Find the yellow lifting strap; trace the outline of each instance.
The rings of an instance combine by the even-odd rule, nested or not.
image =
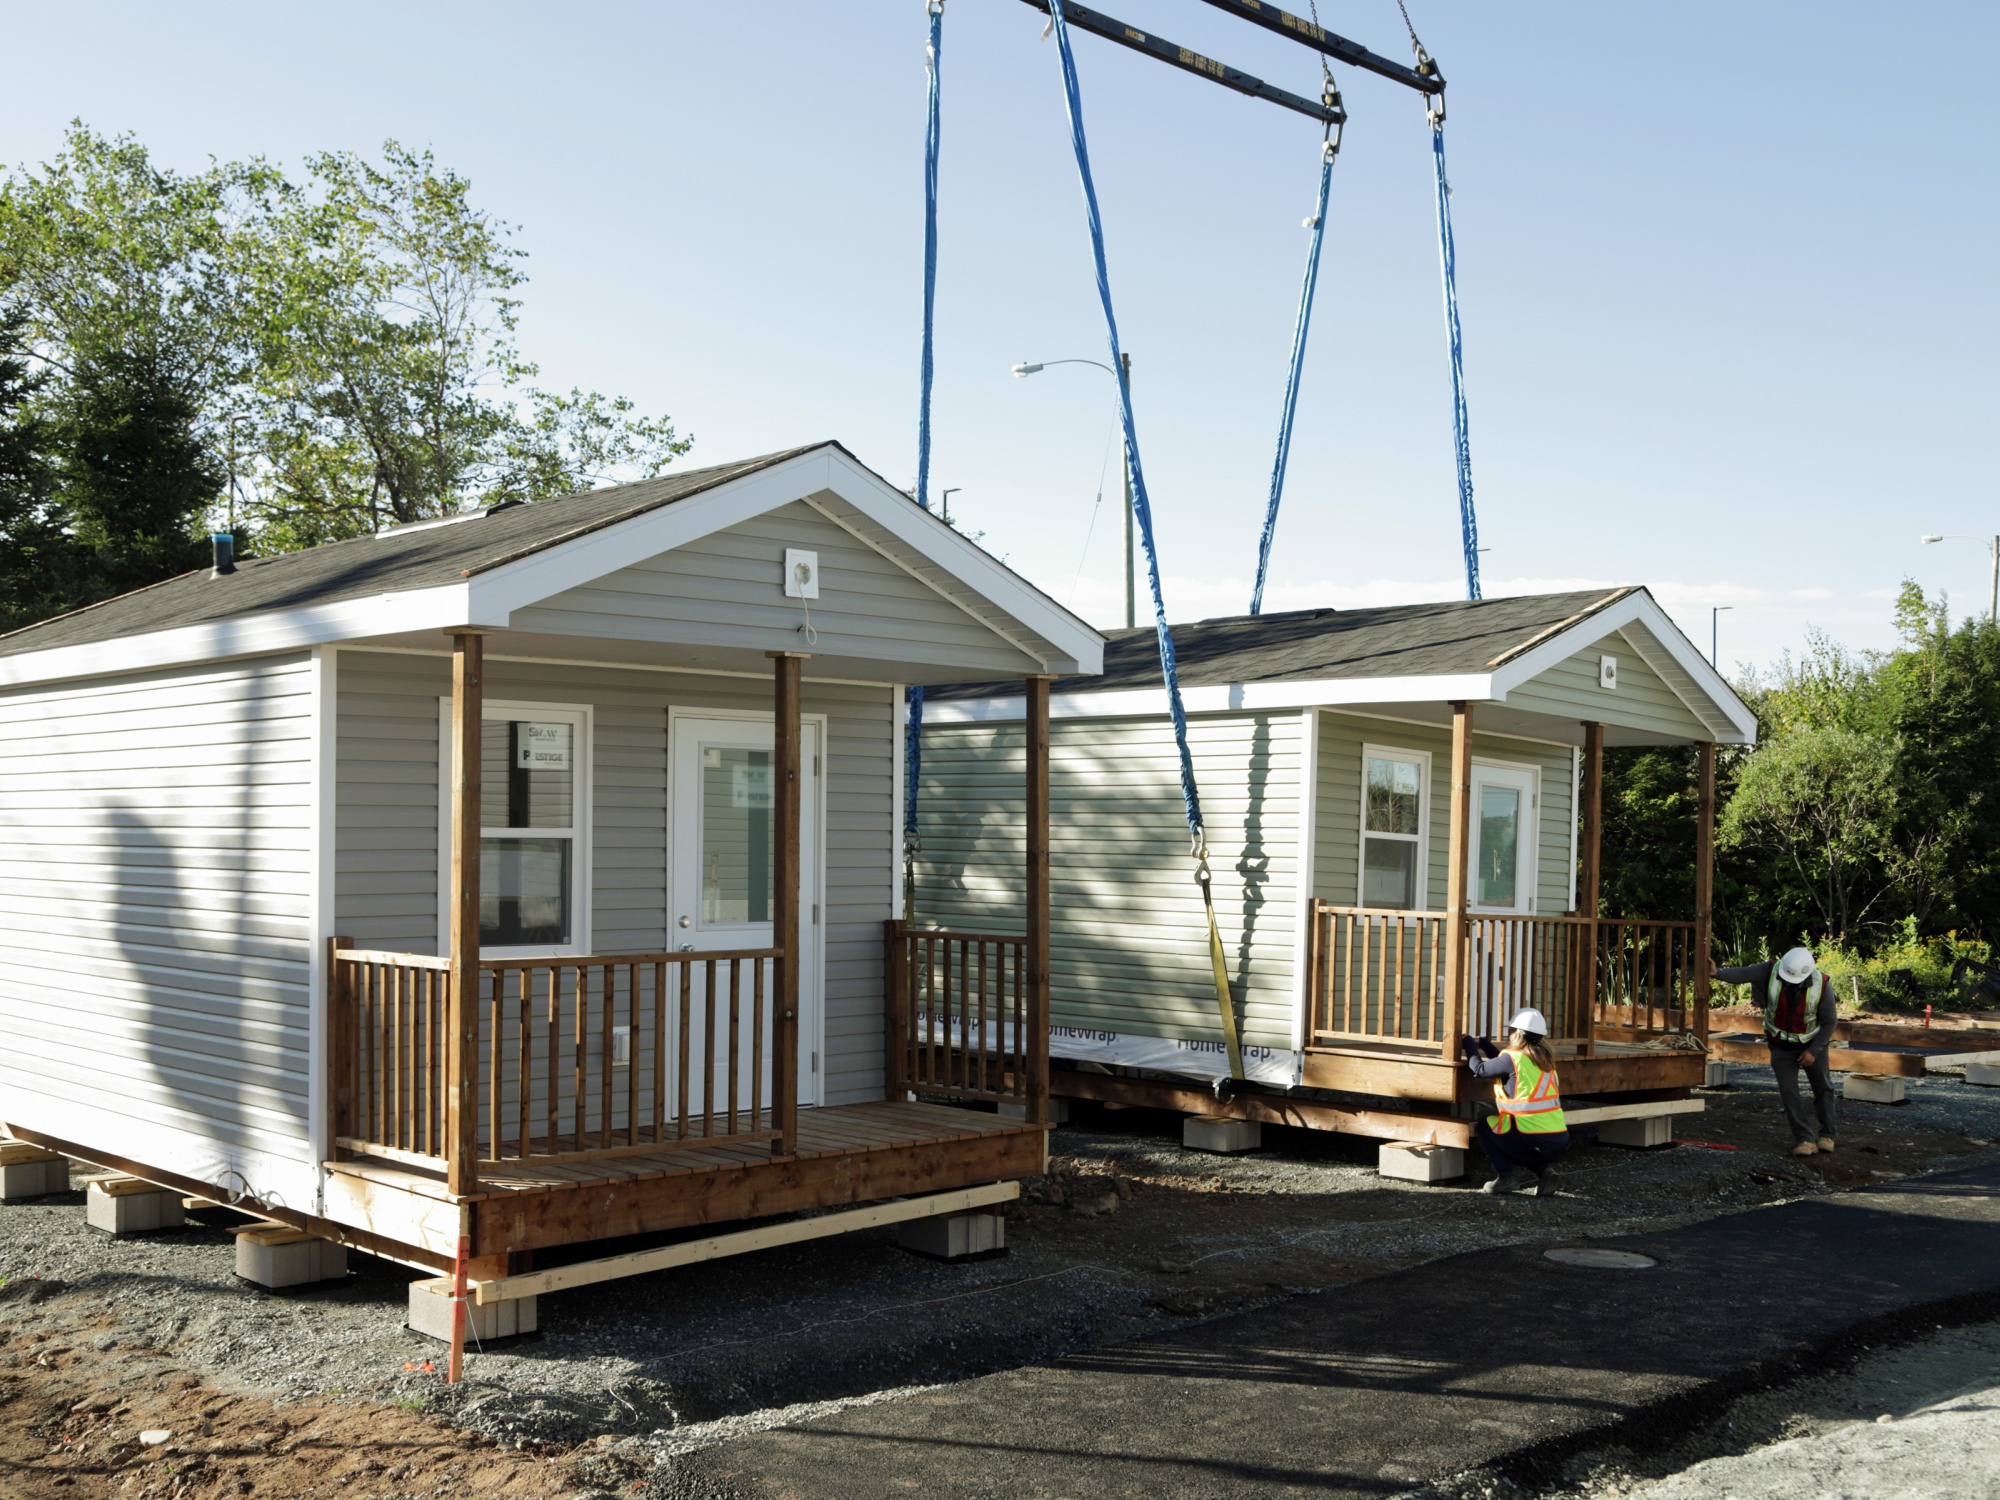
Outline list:
[[[1227,968],[1227,962],[1215,913],[1206,850],[1196,853],[1197,869],[1195,879],[1201,891],[1207,923],[1210,955],[1218,1005],[1232,1080],[1244,1080],[1241,1049]]]

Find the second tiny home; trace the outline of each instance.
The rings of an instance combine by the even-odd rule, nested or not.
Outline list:
[[[1323,1114],[1322,1122],[1384,1135],[1437,1139],[1430,1116],[1470,1102],[1455,1046],[1460,1032],[1497,1035],[1515,1008],[1532,1004],[1551,1016],[1567,1093],[1619,1095],[1686,1088],[1701,1078],[1709,947],[1708,874],[1715,747],[1754,742],[1755,716],[1643,587],[1477,601],[1220,618],[1174,628],[1243,1068],[1238,1098],[1284,1096],[1301,1123],[1312,1099],[1389,1101],[1390,1115]],[[1168,1104],[1231,1073],[1153,630],[1112,632],[1101,678],[1057,683],[1052,702],[1052,1056],[1057,1094]],[[1017,920],[1022,887],[992,856],[1016,811],[1025,746],[1019,686],[995,681],[929,691],[923,731],[912,930],[1005,928]],[[1604,747],[1698,745],[1703,778],[1694,910],[1604,914],[1597,899],[1601,771]]]

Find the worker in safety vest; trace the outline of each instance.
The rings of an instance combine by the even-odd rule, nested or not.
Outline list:
[[[1546,1043],[1549,1026],[1541,1012],[1531,1008],[1520,1011],[1511,1021],[1509,1043],[1503,1051],[1484,1039],[1461,1037],[1461,1049],[1471,1072],[1477,1077],[1495,1079],[1495,1115],[1475,1121],[1474,1134],[1497,1175],[1482,1188],[1491,1195],[1516,1191],[1515,1167],[1524,1167],[1534,1176],[1536,1197],[1554,1196],[1553,1166],[1568,1150],[1569,1136],[1561,1107],[1554,1058]]]
[[[1805,947],[1795,947],[1774,962],[1715,971],[1718,982],[1751,985],[1754,999],[1763,1007],[1764,1034],[1783,1107],[1796,1141],[1793,1154],[1802,1157],[1836,1150],[1836,1098],[1830,1077],[1829,1054],[1837,1022],[1837,1003],[1831,981],[1817,970],[1815,958]],[[1812,1089],[1818,1126],[1817,1138],[1800,1096],[1798,1074],[1803,1068]]]

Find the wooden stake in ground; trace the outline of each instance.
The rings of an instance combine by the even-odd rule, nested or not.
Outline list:
[[[462,1235],[458,1237],[455,1261],[451,1319],[451,1336],[447,1370],[447,1384],[458,1384],[462,1377],[462,1365],[468,1318],[468,1285],[467,1266],[470,1253],[470,1235]]]

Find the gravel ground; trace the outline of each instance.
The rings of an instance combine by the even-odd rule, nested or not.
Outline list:
[[[94,1364],[108,1380],[173,1370],[264,1414],[290,1404],[428,1413],[513,1450],[570,1455],[595,1482],[622,1486],[673,1455],[751,1431],[1265,1303],[1480,1247],[1657,1230],[1791,1198],[2000,1156],[2000,1093],[1951,1078],[1914,1079],[1906,1106],[1848,1105],[1839,1154],[1794,1161],[1766,1069],[1735,1067],[1730,1089],[1706,1092],[1707,1114],[1684,1118],[1681,1135],[1713,1144],[1642,1152],[1579,1144],[1551,1201],[1384,1181],[1374,1171],[1375,1147],[1349,1138],[1267,1127],[1262,1152],[1224,1159],[1181,1149],[1178,1118],[1139,1110],[1093,1110],[1052,1136],[1052,1170],[1010,1215],[1006,1257],[948,1266],[897,1251],[892,1230],[864,1233],[542,1298],[542,1335],[469,1356],[466,1383],[449,1389],[423,1365],[440,1347],[402,1329],[408,1271],[356,1254],[346,1282],[273,1295],[234,1279],[226,1212],[210,1210],[184,1230],[115,1243],[83,1226],[80,1193],[0,1209],[0,1276],[62,1284],[59,1293],[0,1303],[0,1379],[87,1379]],[[67,1350],[52,1366],[24,1352],[35,1338]]]
[[[1928,1500],[1938,1497],[1989,1497],[2000,1492],[2000,1322],[1939,1331],[1896,1349],[1866,1353],[1841,1370],[1742,1398],[1671,1449],[1644,1458],[1611,1449],[1575,1460],[1566,1482],[1541,1493],[1549,1500],[1858,1500]]]

